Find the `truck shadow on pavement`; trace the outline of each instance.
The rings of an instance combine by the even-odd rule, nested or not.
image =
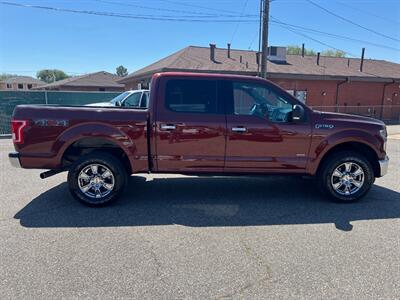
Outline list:
[[[13,217],[19,219],[22,226],[31,228],[46,227],[102,227],[168,225],[175,224],[195,227],[285,225],[330,223],[334,224],[338,230],[352,231],[351,221],[400,218],[400,193],[375,184],[369,193],[361,202],[345,204],[332,203],[317,192],[314,181],[300,178],[282,177],[248,177],[244,178],[232,177],[202,177],[156,178],[147,182],[145,177],[135,176],[130,178],[129,187],[123,197],[113,204],[102,208],[89,208],[76,201],[69,193],[67,184],[63,183],[45,192],[33,200]]]

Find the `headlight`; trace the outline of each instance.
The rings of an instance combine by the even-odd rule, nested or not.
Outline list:
[[[384,128],[379,131],[380,134],[383,139],[384,143],[383,144],[383,150],[386,152],[387,135],[387,131],[385,126]]]
[[[382,138],[386,141],[387,137],[387,131],[385,126],[384,128],[379,131],[380,134]]]

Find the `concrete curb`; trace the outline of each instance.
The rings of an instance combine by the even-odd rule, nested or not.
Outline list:
[[[0,139],[7,139],[12,138],[12,135],[10,134],[0,134]]]

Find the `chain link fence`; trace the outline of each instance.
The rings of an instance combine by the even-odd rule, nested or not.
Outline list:
[[[0,91],[0,135],[9,134],[11,133],[10,126],[11,117],[15,106],[23,104],[45,104],[68,105],[74,105],[78,106],[98,102],[107,102],[121,93],[115,92],[89,92],[43,91]]]

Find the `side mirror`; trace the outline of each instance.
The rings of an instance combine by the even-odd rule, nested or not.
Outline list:
[[[114,104],[119,107],[121,106],[121,102],[119,101],[118,101]]]
[[[305,113],[304,109],[301,105],[297,105],[297,104],[293,106],[292,117],[292,122],[295,123],[299,123],[303,122],[305,117]]]

